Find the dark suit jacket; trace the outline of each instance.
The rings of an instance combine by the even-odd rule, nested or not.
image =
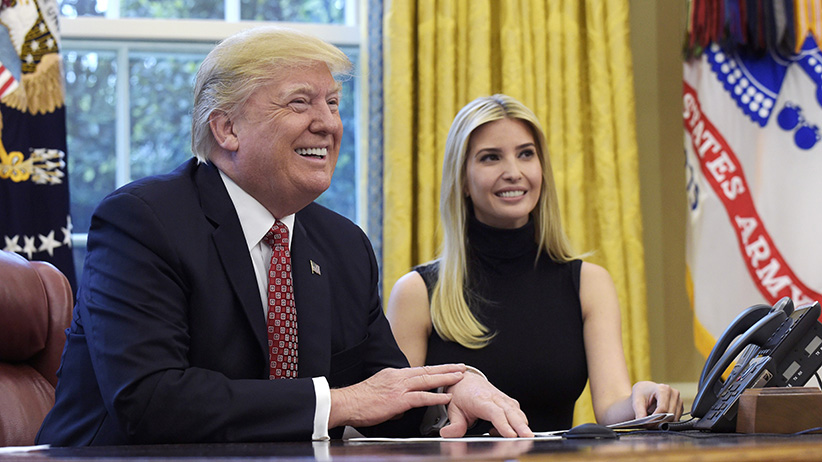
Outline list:
[[[83,277],[61,365],[55,406],[43,423],[36,442],[57,445],[99,445],[180,442],[304,440],[311,438],[316,398],[311,377],[326,376],[332,388],[345,386],[365,379],[384,367],[407,367],[382,311],[378,290],[378,269],[369,240],[355,224],[315,203],[297,213],[292,236],[293,279],[299,327],[299,379],[269,380],[264,313],[238,216],[215,167],[190,160],[170,174],[141,180],[117,190],[100,203],[92,219]],[[320,267],[312,272],[311,262]]]

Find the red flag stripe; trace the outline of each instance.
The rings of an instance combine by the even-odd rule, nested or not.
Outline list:
[[[766,300],[773,304],[784,296],[790,296],[797,306],[822,299],[821,295],[809,288],[798,278],[782,256],[758,214],[748,187],[742,167],[736,155],[721,134],[703,113],[697,93],[689,84],[683,82],[683,121],[694,151],[698,158],[703,175],[723,204],[736,235],[741,255],[754,282]]]

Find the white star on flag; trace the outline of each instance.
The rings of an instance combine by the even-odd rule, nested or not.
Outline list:
[[[41,244],[38,250],[42,251],[46,250],[52,257],[54,249],[60,247],[61,243],[54,239],[55,230],[51,230],[47,236],[40,234],[39,237],[41,240]]]

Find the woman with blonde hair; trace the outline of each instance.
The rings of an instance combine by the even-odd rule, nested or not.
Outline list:
[[[460,361],[480,369],[502,391],[519,402],[533,431],[567,430],[572,424],[574,405],[589,379],[597,423],[609,424],[666,411],[680,416],[683,405],[678,391],[664,384],[643,381],[631,386],[622,346],[619,308],[615,287],[606,269],[576,257],[562,228],[556,189],[543,131],[533,111],[511,97],[499,94],[474,100],[458,112],[447,137],[441,193],[440,208],[444,239],[438,259],[415,268],[395,283],[386,310],[395,338],[412,366]]]

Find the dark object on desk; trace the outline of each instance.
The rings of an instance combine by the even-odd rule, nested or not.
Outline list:
[[[614,439],[618,438],[617,432],[603,425],[592,423],[583,423],[572,428],[563,434],[563,438],[570,439]]]
[[[70,324],[73,305],[72,290],[67,279],[57,268],[46,262],[29,261],[13,252],[0,251],[0,320],[0,416],[0,446],[24,446],[34,444],[35,436],[43,419],[54,403],[54,388],[57,382],[56,374],[66,337],[64,331]]]
[[[745,390],[768,387],[802,387],[822,365],[822,324],[818,320],[822,311],[818,302],[794,308],[790,298],[784,297],[772,307],[765,305],[754,305],[738,316],[721,336],[707,360],[699,382],[699,389],[691,411],[692,416],[700,419],[693,424],[696,429],[720,432],[734,432],[737,426],[738,399]],[[739,358],[726,380],[722,381],[722,375],[738,356]]]
[[[447,412],[447,408],[443,405],[439,405],[437,406],[431,406],[427,408],[420,426],[420,434],[424,436],[439,436],[439,431],[450,423]],[[443,392],[443,387],[437,390],[438,394]]]
[[[739,410],[736,431],[740,433],[794,433],[813,428],[822,427],[822,390],[808,387],[793,387],[787,388],[774,388],[749,389],[742,394],[739,401]]]

